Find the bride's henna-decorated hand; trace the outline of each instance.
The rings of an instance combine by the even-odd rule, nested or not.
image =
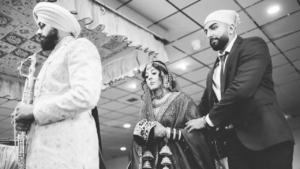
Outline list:
[[[158,122],[156,122],[156,125],[154,129],[154,136],[157,137],[165,137],[166,135],[166,129],[163,125]]]

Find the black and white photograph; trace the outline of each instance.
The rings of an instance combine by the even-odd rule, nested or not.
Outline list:
[[[300,169],[300,0],[0,0],[0,169]]]

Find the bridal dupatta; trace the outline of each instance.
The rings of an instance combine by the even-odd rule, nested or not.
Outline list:
[[[167,144],[172,152],[172,156],[169,157],[172,163],[169,167],[169,169],[211,169],[215,168],[212,156],[210,152],[209,145],[210,140],[209,135],[207,129],[198,130],[194,130],[189,133],[184,128],[187,121],[194,119],[202,117],[197,107],[191,98],[184,93],[176,92],[172,92],[168,99],[169,99],[166,104],[164,104],[157,116],[154,117],[152,110],[150,113],[146,106],[143,106],[140,116],[140,120],[145,119],[149,121],[157,121],[165,127],[180,129],[184,138],[184,142],[169,140]],[[150,161],[152,169],[160,169],[164,167],[161,163],[163,157],[159,153],[162,147],[166,144],[163,138],[155,139],[151,135],[150,130],[148,140],[144,143],[139,142],[137,145],[138,140],[134,139],[132,144],[131,165],[131,169],[142,169],[144,161],[142,158],[142,156],[145,150],[150,150],[154,157],[154,159]]]

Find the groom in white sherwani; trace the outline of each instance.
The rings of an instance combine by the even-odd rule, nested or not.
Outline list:
[[[40,2],[35,7],[33,11],[33,15],[38,28],[37,34],[40,38],[41,44],[43,50],[52,50],[51,54],[45,62],[37,78],[34,93],[34,105],[28,105],[19,103],[14,114],[16,122],[16,130],[25,132],[29,125],[21,121],[26,120],[32,120],[33,122],[28,133],[29,134],[26,164],[26,169],[83,169],[81,168],[95,169],[99,169],[99,161],[98,152],[99,148],[96,127],[91,111],[96,105],[100,97],[102,80],[102,74],[101,59],[95,46],[88,40],[84,38],[76,38],[80,35],[81,28],[78,22],[70,12],[63,8],[55,4],[47,2]]]

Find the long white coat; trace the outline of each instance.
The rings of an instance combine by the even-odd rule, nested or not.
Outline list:
[[[27,160],[27,169],[99,169],[98,144],[97,134],[94,121],[91,115],[91,109],[95,107],[100,97],[102,78],[102,73],[101,60],[98,52],[95,46],[88,40],[83,38],[75,39],[72,37],[67,37],[62,40],[56,46],[44,64],[38,76],[35,86],[34,112],[35,121],[29,133],[29,142]]]

